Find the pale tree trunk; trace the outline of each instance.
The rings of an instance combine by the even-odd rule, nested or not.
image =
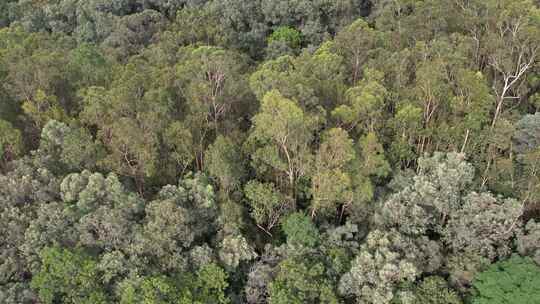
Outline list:
[[[470,132],[469,128],[468,130],[467,128],[463,144],[460,152],[463,153],[464,153],[466,148]]]
[[[516,57],[512,68],[505,68],[501,59],[496,56],[489,57],[489,64],[494,70],[496,75],[492,87],[496,96],[496,106],[489,132],[493,133],[494,129],[503,110],[505,100],[510,99],[520,99],[520,96],[511,96],[511,92],[525,76],[527,71],[531,69],[536,61],[536,55],[539,48],[533,42],[529,41],[518,44],[519,34],[522,24],[520,19],[515,24],[502,26],[498,28],[500,39],[505,41],[517,42],[507,47],[510,48],[510,57]],[[491,165],[493,161],[492,157],[488,155],[487,163],[482,182],[482,188],[487,184],[489,171]],[[500,76],[502,80],[502,87],[498,87],[497,82],[497,76]],[[532,43],[532,47],[527,44]]]

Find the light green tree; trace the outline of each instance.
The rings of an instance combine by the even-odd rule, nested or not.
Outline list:
[[[216,139],[214,143],[210,145],[206,152],[205,157],[207,163],[206,168],[210,175],[216,179],[222,190],[229,192],[234,190],[240,187],[242,179],[246,176],[243,156],[237,145],[229,137],[225,137],[220,135]]]
[[[310,147],[316,125],[312,117],[305,115],[304,111],[292,100],[285,98],[277,91],[271,91],[263,97],[260,111],[253,118],[253,123],[247,143],[248,149],[251,153],[252,165],[261,176],[268,176],[275,181],[275,185],[291,198],[295,200],[295,192],[298,179],[305,176],[310,172],[313,158]]]
[[[58,302],[67,303],[86,303],[84,304],[96,303],[103,304],[108,303],[108,299],[104,292],[99,279],[100,275],[95,260],[83,252],[72,251],[53,247],[44,249],[41,255],[42,263],[40,271],[33,277],[31,285],[38,293],[40,300],[44,303],[50,304]]]
[[[385,98],[388,93],[386,89],[381,83],[384,77],[382,73],[376,70],[366,69],[364,72],[364,78],[355,86],[346,91],[347,104],[339,106],[332,111],[332,115],[342,125],[348,130],[356,129],[361,134],[368,132],[374,132],[382,127],[383,119],[383,115],[385,111]]]
[[[312,182],[312,191],[311,216],[314,217],[318,211],[324,214],[331,214],[336,212],[340,204],[345,205],[350,205],[354,197],[352,187],[352,179],[348,172],[348,168],[356,156],[354,149],[353,142],[348,136],[347,132],[339,128],[334,128],[325,132],[322,137],[322,142],[315,157],[315,162],[313,171]]]
[[[292,209],[292,204],[291,199],[285,196],[278,191],[273,184],[267,183],[262,183],[255,181],[249,181],[244,188],[244,192],[248,200],[251,211],[250,213],[259,228],[271,235],[270,231],[274,226],[278,224],[281,217]]]

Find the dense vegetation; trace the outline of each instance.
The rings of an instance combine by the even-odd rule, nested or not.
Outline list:
[[[540,302],[540,115],[540,3],[530,0],[0,0],[0,303],[84,304],[255,303],[284,304],[307,303],[418,304],[531,304]]]

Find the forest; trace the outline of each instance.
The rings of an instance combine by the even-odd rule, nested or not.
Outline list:
[[[540,299],[540,0],[0,0],[0,304],[21,304],[539,304]]]

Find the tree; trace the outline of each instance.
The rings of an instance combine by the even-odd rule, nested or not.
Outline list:
[[[241,262],[253,260],[257,255],[254,250],[248,243],[248,241],[241,235],[228,235],[223,239],[219,253],[220,258],[223,263],[230,269],[234,269],[238,267]]]
[[[14,5],[15,0],[9,0],[5,2],[3,2],[0,6],[0,11],[3,13],[0,13],[0,28],[6,27],[10,24],[11,20],[9,12],[10,8]]]
[[[99,163],[105,156],[105,152],[103,146],[96,142],[93,137],[87,129],[83,127],[78,127],[74,126],[64,135],[60,159],[72,169],[81,170],[83,169],[94,170],[98,167]]]
[[[471,154],[481,149],[485,142],[480,139],[482,135],[481,132],[484,127],[489,124],[489,111],[493,105],[494,99],[491,93],[485,76],[480,72],[476,72],[466,69],[460,69],[457,73],[455,82],[453,85],[454,96],[450,103],[452,114],[450,122],[459,133],[454,136],[463,138],[461,147],[457,146],[454,150],[460,149],[461,154],[469,150]]]
[[[108,60],[100,49],[94,45],[89,43],[80,43],[78,47],[72,50],[69,55],[69,63],[68,67],[71,73],[70,78],[74,83],[75,87],[79,88],[83,88],[91,86],[106,86],[110,80],[112,74],[111,71],[112,63]]]
[[[492,261],[496,258],[502,258],[508,255],[511,251],[510,246],[512,238],[520,226],[520,218],[523,212],[523,205],[513,199],[502,200],[487,193],[478,194],[473,192],[466,197],[460,210],[456,210],[451,214],[445,236],[450,247],[456,252],[469,251],[484,257]]]
[[[120,284],[119,292],[120,304],[131,304],[140,303],[163,304],[179,302],[180,294],[172,279],[162,275],[158,276],[131,279],[127,279]]]
[[[294,246],[301,246],[314,247],[318,244],[319,240],[319,233],[317,229],[314,225],[309,217],[302,213],[297,212],[287,216],[282,223],[282,228],[287,238],[287,244]]]
[[[417,144],[417,154],[421,155],[432,150],[431,146],[437,138],[437,133],[441,131],[441,125],[436,123],[443,117],[444,110],[448,107],[449,100],[453,97],[448,82],[447,69],[445,60],[431,55],[436,58],[429,58],[431,54],[426,54],[428,45],[419,42],[419,47],[424,56],[429,56],[428,59],[419,62],[416,71],[416,84],[414,90],[414,97],[418,106],[423,109],[422,120],[423,130]]]
[[[413,282],[419,274],[415,259],[420,258],[416,254],[417,249],[412,251],[410,240],[405,238],[395,231],[382,232],[384,231],[374,230],[369,234],[366,242],[361,248],[359,253],[353,261],[350,269],[341,279],[339,283],[339,293],[345,296],[352,296],[356,297],[358,303],[390,303],[395,296],[399,284],[406,281]]]
[[[39,266],[39,259],[35,259],[27,254],[28,235],[27,231],[31,224],[40,221],[39,214],[40,204],[52,209],[56,209],[53,202],[59,200],[60,180],[47,169],[47,160],[39,153],[35,153],[33,157],[26,156],[10,163],[7,172],[0,174],[0,200],[3,202],[0,207],[0,254],[1,258],[0,267],[0,301],[7,303],[30,303],[38,300],[36,295],[32,290],[30,286],[29,274]],[[39,252],[40,248],[30,246]],[[49,231],[54,235],[54,227]],[[49,235],[43,235],[44,240]],[[58,225],[61,230],[63,225]]]
[[[143,201],[133,193],[127,191],[114,174],[104,176],[99,173],[91,173],[87,170],[80,173],[71,174],[64,178],[61,185],[61,191],[64,204],[74,204],[74,208],[63,211],[68,215],[73,210],[77,220],[74,224],[80,244],[89,248],[97,248],[109,251],[128,251],[129,244],[135,239],[134,232],[138,229],[137,220],[143,211]]]
[[[188,101],[191,113],[207,122],[207,128],[213,129],[217,133],[220,128],[219,122],[235,111],[234,107],[238,105],[247,96],[247,84],[244,76],[245,64],[243,57],[239,54],[216,47],[203,46],[195,48],[186,48],[183,60],[176,68],[176,72],[180,82],[183,97]]]
[[[350,71],[349,77],[350,83],[355,84],[361,77],[361,71],[364,64],[369,58],[370,52],[372,52],[377,43],[377,37],[378,33],[368,25],[368,23],[362,19],[358,19],[350,25],[338,33],[335,39],[336,43],[336,47],[342,55],[347,60]]]
[[[413,291],[414,299],[412,303],[417,304],[461,304],[462,302],[460,298],[456,292],[448,287],[448,283],[443,278],[436,276],[432,276],[424,279]]]
[[[540,11],[531,1],[527,0],[517,2],[513,1],[504,1],[500,4],[494,1],[489,1],[485,4],[488,9],[492,9],[494,15],[488,16],[488,47],[491,52],[489,53],[488,62],[493,70],[493,86],[496,97],[496,107],[493,116],[491,127],[493,129],[496,124],[503,107],[505,100],[517,97],[516,90],[519,84],[536,62],[539,49],[538,38],[538,23]]]
[[[154,35],[164,28],[165,22],[163,15],[152,9],[146,9],[139,12],[134,12],[121,18],[116,18],[114,25],[110,27],[110,34],[106,37],[102,43],[102,46],[109,50],[114,56],[120,60],[126,55],[135,55],[139,49],[150,44]]]
[[[260,112],[253,117],[253,125],[248,140],[249,148],[252,152],[252,165],[259,174],[273,176],[277,186],[284,190],[291,198],[295,200],[295,190],[298,179],[306,175],[310,169],[312,158],[309,148],[315,126],[311,117],[306,117],[304,113],[293,100],[285,98],[277,91],[271,91],[263,97]]]
[[[189,267],[187,253],[196,245],[202,243],[205,238],[215,234],[218,228],[217,223],[217,207],[213,188],[204,176],[198,174],[193,176],[187,175],[175,186],[169,185],[162,188],[155,199],[147,204],[145,210],[146,214],[141,233],[138,237],[140,241],[137,249],[140,254],[150,256],[157,267],[163,271],[184,271]]]
[[[520,218],[523,212],[522,204],[513,199],[504,199],[495,197],[489,193],[476,193],[471,189],[474,173],[472,166],[463,160],[463,155],[452,153],[444,155],[436,153],[433,157],[418,159],[418,173],[397,193],[389,197],[376,213],[374,221],[386,229],[396,228],[405,237],[426,238],[418,247],[433,250],[435,246],[443,246],[449,250],[445,257],[435,254],[427,268],[436,269],[440,266],[443,258],[448,261],[452,281],[462,287],[468,285],[474,274],[483,268],[485,264],[508,256],[513,237],[521,225]]]
[[[351,183],[353,191],[353,195],[352,199],[349,203],[342,206],[342,215],[349,208],[355,210],[360,208],[364,208],[366,203],[372,201],[375,195],[375,185],[390,174],[390,166],[385,157],[384,150],[377,137],[374,133],[370,132],[365,136],[363,136],[357,144],[356,150],[357,156],[355,160],[351,163],[350,169]]]
[[[84,0],[0,0],[0,303],[118,303],[122,304],[327,303],[453,303],[490,298],[482,293],[488,289],[505,302],[507,288],[474,280],[494,264],[504,263],[515,251],[539,263],[540,139],[540,80],[538,54],[540,43],[540,0]]]
[[[302,261],[289,258],[279,264],[279,270],[276,277],[269,287],[269,304],[279,304],[292,303],[296,304],[305,303],[318,303],[337,304],[338,300],[331,282],[325,276],[323,264],[312,261]]]
[[[82,252],[74,252],[66,249],[56,248],[45,248],[41,254],[42,263],[41,270],[33,277],[31,285],[38,293],[41,300],[45,303],[50,304],[58,302],[69,303],[107,303],[108,299],[99,283],[99,274],[96,263],[91,257]]]
[[[285,26],[281,26],[276,28],[268,38],[268,46],[266,52],[268,58],[274,58],[287,54],[293,55],[298,52],[301,46],[302,42],[302,36],[300,32],[293,28]]]
[[[159,304],[177,303],[184,304],[194,303],[195,304],[224,304],[229,303],[224,291],[228,286],[227,280],[228,276],[220,267],[212,263],[201,267],[194,274],[177,275],[170,277],[162,275],[142,277],[138,277],[126,280],[120,284],[120,304],[134,304],[138,303]]]
[[[506,120],[504,115],[504,107],[508,100],[520,101],[524,88],[523,83],[531,69],[537,61],[538,45],[538,9],[531,1],[477,1],[465,6],[461,6],[464,15],[472,20],[472,24],[467,24],[471,29],[471,33],[477,44],[478,58],[487,58],[484,63],[488,65],[495,101],[491,122],[490,133],[493,138],[502,129],[506,129]],[[493,179],[491,167],[497,165],[497,156],[496,152],[499,148],[496,143],[489,143],[487,147],[488,151],[482,185],[484,186]]]
[[[529,258],[525,258],[515,255],[507,260],[498,262],[492,265],[485,271],[478,274],[473,282],[474,295],[471,303],[477,304],[490,303],[498,304],[499,303],[525,303],[523,304],[534,303],[540,296],[540,292],[537,287],[539,283],[540,268]]]
[[[32,219],[21,207],[9,206],[13,202],[6,202],[5,206],[0,208],[0,236],[2,240],[0,243],[0,249],[2,261],[0,264],[0,299],[6,303],[20,301],[27,304],[34,296],[25,278],[28,270],[24,257],[18,249],[24,244],[24,232]]]
[[[311,216],[314,217],[317,211],[326,214],[331,214],[335,212],[340,204],[346,205],[350,204],[353,199],[352,183],[351,178],[347,169],[356,156],[354,151],[353,142],[348,136],[347,132],[339,128],[334,128],[325,132],[322,137],[322,141],[315,159],[314,170],[312,178],[312,193],[313,197],[311,205]]]
[[[241,49],[255,58],[260,57],[267,37],[273,30],[285,26],[294,28],[302,34],[306,45],[316,46],[335,33],[342,27],[359,16],[360,12],[360,6],[366,4],[348,1],[330,1],[324,0],[308,1],[304,0],[296,1],[275,1],[253,2],[248,3],[237,0],[214,1],[215,8],[219,13],[221,23],[225,29],[225,33],[228,37],[228,45]]]
[[[226,36],[224,32],[224,28],[221,26],[218,11],[210,4],[204,5],[193,5],[187,6],[176,12],[176,17],[173,24],[165,30],[164,35],[171,35],[175,43],[179,45],[194,45],[198,44],[205,45],[221,46],[225,44]]]
[[[255,181],[251,181],[246,184],[244,191],[251,208],[251,215],[259,228],[271,235],[270,230],[279,222],[280,218],[292,208],[290,199],[278,192],[273,184],[266,183],[262,183]]]
[[[64,111],[60,106],[56,96],[52,95],[48,95],[42,90],[38,89],[33,98],[23,102],[22,107],[25,114],[28,115],[33,122],[36,129],[40,130],[49,120],[65,121],[67,119],[66,115]]]
[[[95,169],[100,161],[105,157],[103,146],[94,140],[91,134],[86,128],[73,125],[69,126],[62,122],[54,120],[49,120],[42,130],[39,151],[47,154],[55,160],[56,164],[56,171],[63,173],[62,168],[64,171],[88,169]]]
[[[242,117],[237,108],[248,105],[242,103],[249,99],[248,85],[244,74],[246,67],[244,58],[239,54],[216,47],[202,46],[196,48],[188,47],[181,50],[181,61],[176,67],[176,73],[180,94],[186,103],[188,114],[185,118],[187,124],[190,128],[197,153],[197,169],[204,170],[203,158],[206,148],[220,132],[228,131],[235,128],[234,123],[235,118]]]
[[[75,105],[74,99],[75,91],[69,83],[69,74],[66,69],[60,68],[68,65],[67,54],[72,47],[65,40],[57,39],[43,33],[27,33],[19,26],[0,30],[1,42],[0,48],[3,85],[8,103],[13,102],[17,107],[15,113],[25,113],[23,120],[27,120],[26,131],[33,136],[30,141],[35,148],[41,129],[49,119],[54,119],[66,121],[70,111]]]
[[[227,281],[228,275],[218,266],[214,264],[208,264],[196,272],[196,278],[190,287],[191,301],[183,300],[182,304],[194,303],[225,304],[229,303],[229,300],[225,294],[225,290],[229,285]]]
[[[150,67],[145,60],[138,58],[120,69],[113,82],[111,91],[101,87],[91,87],[85,90],[83,96],[84,108],[80,115],[83,122],[99,127],[98,137],[107,149],[107,155],[101,164],[120,175],[134,178],[140,195],[144,192],[144,179],[155,175],[159,159],[159,136],[164,129],[169,116],[167,105],[168,94],[157,80],[142,77],[148,73],[161,73],[158,67]]]
[[[516,154],[515,171],[515,176],[516,182],[512,184],[514,190],[519,193],[519,197],[525,202],[528,208],[532,204],[540,194],[538,188],[540,184],[538,169],[540,158],[539,152],[540,142],[538,137],[538,133],[540,126],[540,114],[532,115],[528,114],[522,117],[516,124],[516,129],[512,139],[512,144],[513,150]]]
[[[8,162],[14,159],[21,154],[23,146],[22,145],[22,139],[21,132],[13,127],[11,123],[0,119],[0,164],[4,165]]]
[[[531,258],[540,266],[540,224],[534,220],[529,220],[523,228],[517,232],[516,240],[517,250],[521,256],[527,256]]]
[[[165,129],[163,137],[164,143],[168,150],[170,158],[172,158],[173,162],[179,167],[180,173],[182,176],[185,171],[197,157],[197,153],[194,147],[193,137],[189,128],[179,121],[174,121]]]
[[[258,303],[263,303],[267,302],[268,294],[268,287],[274,277],[275,270],[269,265],[265,263],[261,262],[256,262],[252,267],[248,275],[246,283],[244,285],[244,291],[246,295],[246,299],[247,303],[253,304]]]
[[[392,160],[403,168],[407,168],[416,157],[415,151],[414,149],[415,143],[421,132],[422,124],[422,108],[410,103],[409,103],[399,105],[393,118],[392,117],[391,125],[393,126],[396,138],[394,142],[391,143],[390,154]]]
[[[211,176],[218,180],[222,190],[229,192],[238,188],[241,184],[241,182],[245,175],[245,170],[241,153],[231,139],[220,135],[216,139],[214,143],[207,149],[205,156],[207,165],[206,167]]]
[[[464,160],[464,155],[455,153],[444,154],[436,153],[432,157],[420,158],[418,162],[418,173],[403,190],[391,196],[382,206],[380,216],[375,216],[385,225],[398,227],[401,232],[408,235],[414,235],[425,234],[428,230],[440,233],[444,231],[449,218],[463,206],[463,193],[467,191],[473,181],[474,173],[473,167]]]
[[[385,98],[388,93],[386,89],[381,83],[383,81],[384,75],[378,71],[367,69],[364,72],[364,78],[354,87],[346,91],[347,104],[339,106],[332,111],[332,116],[338,120],[341,125],[345,126],[347,130],[357,129],[360,134],[367,132],[372,132],[381,128],[385,106]]]
[[[250,87],[258,99],[262,99],[267,93],[273,90],[279,91],[284,97],[297,101],[299,106],[306,112],[313,116],[319,116],[318,120],[325,121],[327,112],[341,100],[344,89],[345,69],[343,57],[335,52],[335,44],[329,40],[312,53],[305,51],[296,57],[289,55],[283,55],[263,63],[250,77]]]

